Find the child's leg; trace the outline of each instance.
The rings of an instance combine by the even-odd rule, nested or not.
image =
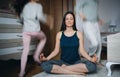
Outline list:
[[[23,77],[25,72],[26,62],[27,64],[27,58],[29,51],[29,47],[31,39],[31,38],[28,34],[27,36],[27,32],[24,32],[23,35],[23,50],[21,58],[21,67],[19,77]]]
[[[39,63],[40,63],[39,56],[42,50],[45,45],[46,41],[46,37],[44,33],[41,31],[39,32],[32,32],[31,36],[36,37],[39,39],[39,44],[38,42],[37,48],[34,55],[34,60]]]

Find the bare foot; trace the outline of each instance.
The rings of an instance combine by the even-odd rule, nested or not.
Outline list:
[[[63,64],[62,65],[61,67],[65,67],[67,65]]]
[[[84,73],[78,73],[77,72],[78,76],[84,75],[83,76],[87,75]],[[64,68],[68,65],[63,64],[60,66]],[[66,67],[66,69],[67,69],[67,68]]]
[[[83,73],[81,73],[79,74],[85,76],[87,74]]]

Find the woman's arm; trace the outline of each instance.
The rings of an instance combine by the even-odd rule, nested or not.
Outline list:
[[[46,58],[45,60],[45,58],[42,53],[42,55],[40,56],[43,56],[39,58],[42,58],[40,59],[41,61],[48,60],[52,59],[53,58],[59,53],[60,43],[61,34],[63,33],[59,32],[58,32],[56,36],[56,42],[55,47],[51,54],[47,57]],[[44,58],[44,60],[41,59]]]
[[[97,60],[97,56],[95,55],[92,57],[91,58],[85,50],[84,47],[84,40],[83,36],[81,32],[77,32],[78,37],[80,41],[79,40],[80,48],[79,46],[79,51],[83,57],[84,57],[90,61],[95,63]]]

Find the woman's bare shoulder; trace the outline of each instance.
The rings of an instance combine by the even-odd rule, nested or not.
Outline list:
[[[81,31],[77,31],[77,34],[78,38],[83,38],[83,33]]]
[[[56,38],[59,38],[60,40],[62,33],[62,31],[59,31],[56,36]]]

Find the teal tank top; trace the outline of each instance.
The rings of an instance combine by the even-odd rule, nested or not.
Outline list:
[[[62,34],[60,41],[61,53],[61,60],[62,60],[70,64],[72,64],[79,60],[80,60],[79,51],[78,53],[79,45],[79,40],[77,36],[77,32],[75,32],[73,36],[68,37],[67,35],[66,37],[63,31]]]

